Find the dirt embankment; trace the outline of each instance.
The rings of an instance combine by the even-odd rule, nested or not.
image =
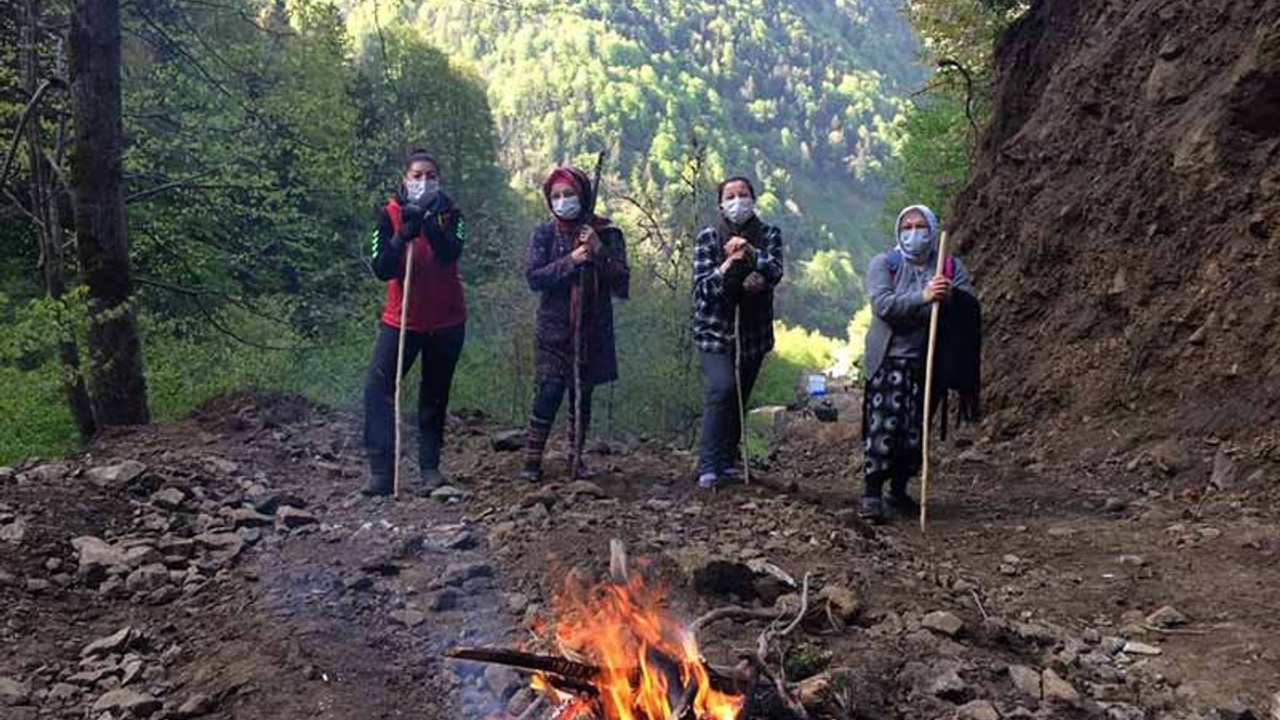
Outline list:
[[[1274,451],[1280,440],[1280,108],[1280,0],[1236,0],[1214,3],[1168,0],[1039,0],[998,46],[994,118],[982,141],[971,182],[959,198],[951,221],[960,249],[976,270],[989,325],[986,365],[990,403],[1002,428],[1011,431],[1058,423],[1107,446],[1132,446],[1168,437],[1259,440],[1259,452]]]

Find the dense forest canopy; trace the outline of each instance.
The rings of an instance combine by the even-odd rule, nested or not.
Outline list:
[[[561,160],[589,165],[605,151],[604,198],[633,246],[633,298],[617,317],[623,381],[617,388],[617,427],[688,436],[697,415],[688,331],[689,245],[697,228],[714,218],[713,181],[740,171],[760,181],[762,211],[787,234],[788,273],[780,293],[779,353],[767,370],[759,402],[786,401],[798,373],[857,355],[862,267],[888,240],[884,203],[942,186],[966,170],[965,120],[953,92],[917,94],[928,78],[922,48],[968,47],[967,29],[947,19],[952,8],[939,0],[911,0],[904,14],[897,0],[806,0],[802,2],[518,1],[147,0],[122,4],[123,194],[127,208],[133,310],[142,333],[151,414],[162,421],[219,392],[248,385],[298,391],[337,405],[354,403],[382,290],[366,267],[374,210],[393,191],[405,150],[425,144],[440,156],[447,191],[466,209],[471,230],[462,270],[473,310],[457,391],[461,403],[519,419],[527,402],[531,296],[520,275],[524,240],[543,212],[536,188],[547,169]],[[75,432],[58,397],[87,374],[72,350],[86,342],[87,315],[68,177],[73,102],[60,83],[33,110],[26,135],[15,131],[39,79],[67,80],[69,0],[25,0],[0,17],[0,124],[16,150],[0,206],[0,377],[4,417],[23,419],[0,432],[0,458],[67,447]],[[907,19],[939,31],[921,45]],[[978,13],[988,0],[965,0]],[[611,391],[607,427],[615,426]]]
[[[884,171],[900,144],[904,94],[919,86],[924,76],[916,42],[896,0],[745,0],[741,2],[670,0],[480,3],[467,0],[413,0],[403,3],[352,2],[349,23],[356,35],[375,45],[362,52],[376,55],[379,35],[408,25],[455,59],[476,64],[487,81],[504,163],[520,186],[533,186],[551,164],[563,159],[586,159],[603,149],[609,151],[609,185],[615,194],[661,199],[680,184],[685,156],[694,142],[707,147],[706,172],[710,178],[740,172],[758,179],[764,189],[762,210],[786,229],[793,263],[781,303],[785,319],[842,337],[850,314],[861,304],[860,270],[885,238],[878,211],[885,190]]]

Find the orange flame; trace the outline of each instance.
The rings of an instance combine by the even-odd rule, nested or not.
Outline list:
[[[591,590],[570,581],[555,604],[557,621],[554,628],[554,641],[563,655],[589,663],[604,671],[593,683],[599,699],[598,705],[574,700],[573,696],[555,689],[547,678],[535,675],[531,687],[558,704],[576,701],[563,707],[559,716],[565,720],[587,720],[599,713],[597,720],[681,720],[673,716],[686,691],[693,689],[692,716],[701,720],[736,720],[744,698],[715,690],[694,638],[660,608],[663,594],[647,587],[637,573],[624,585],[611,584]]]

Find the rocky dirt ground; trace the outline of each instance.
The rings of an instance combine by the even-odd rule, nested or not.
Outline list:
[[[794,603],[795,590],[759,568],[764,560],[795,578],[812,575],[815,601],[830,604],[832,621],[785,638],[773,659],[794,681],[831,668],[848,668],[827,710],[832,717],[953,718],[1050,717],[1280,719],[1280,448],[1207,442],[1195,447],[1071,448],[1064,437],[994,442],[979,431],[944,448],[934,484],[933,522],[924,536],[912,521],[867,528],[852,515],[855,424],[788,414],[756,483],[705,494],[692,487],[690,453],[639,440],[597,443],[590,458],[599,474],[588,483],[555,480],[564,463],[553,457],[548,481],[538,487],[509,480],[520,462],[502,429],[473,415],[453,419],[452,486],[395,502],[361,499],[362,465],[355,418],[284,397],[244,395],[217,399],[185,422],[109,436],[78,456],[0,469],[0,718],[46,718],[359,718],[497,718],[521,712],[531,699],[524,679],[510,671],[442,660],[442,651],[459,645],[523,645],[531,640],[566,572],[592,577],[607,570],[609,539],[622,538],[649,574],[668,583],[673,611],[691,617],[720,605]],[[712,661],[729,662],[761,632],[760,624],[725,622],[702,634],[703,650]],[[856,398],[842,397],[842,418],[855,419]]]

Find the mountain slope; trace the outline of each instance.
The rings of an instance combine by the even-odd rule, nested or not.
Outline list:
[[[860,269],[881,240],[875,211],[883,192],[876,174],[899,141],[900,94],[920,83],[925,71],[916,64],[916,42],[892,0],[749,0],[729,4],[704,0],[569,1],[543,6],[441,0],[406,3],[396,21],[421,29],[428,39],[455,57],[477,64],[488,83],[506,164],[520,183],[533,187],[552,164],[565,158],[588,162],[597,150],[609,149],[612,180],[629,194],[662,202],[680,189],[693,137],[707,149],[708,180],[739,171],[760,179],[767,193],[761,203],[767,215],[784,223],[797,261],[823,249],[846,250]],[[374,28],[367,6],[356,6],[350,23],[358,35]],[[849,287],[837,325],[841,329],[858,300],[859,288]]]

